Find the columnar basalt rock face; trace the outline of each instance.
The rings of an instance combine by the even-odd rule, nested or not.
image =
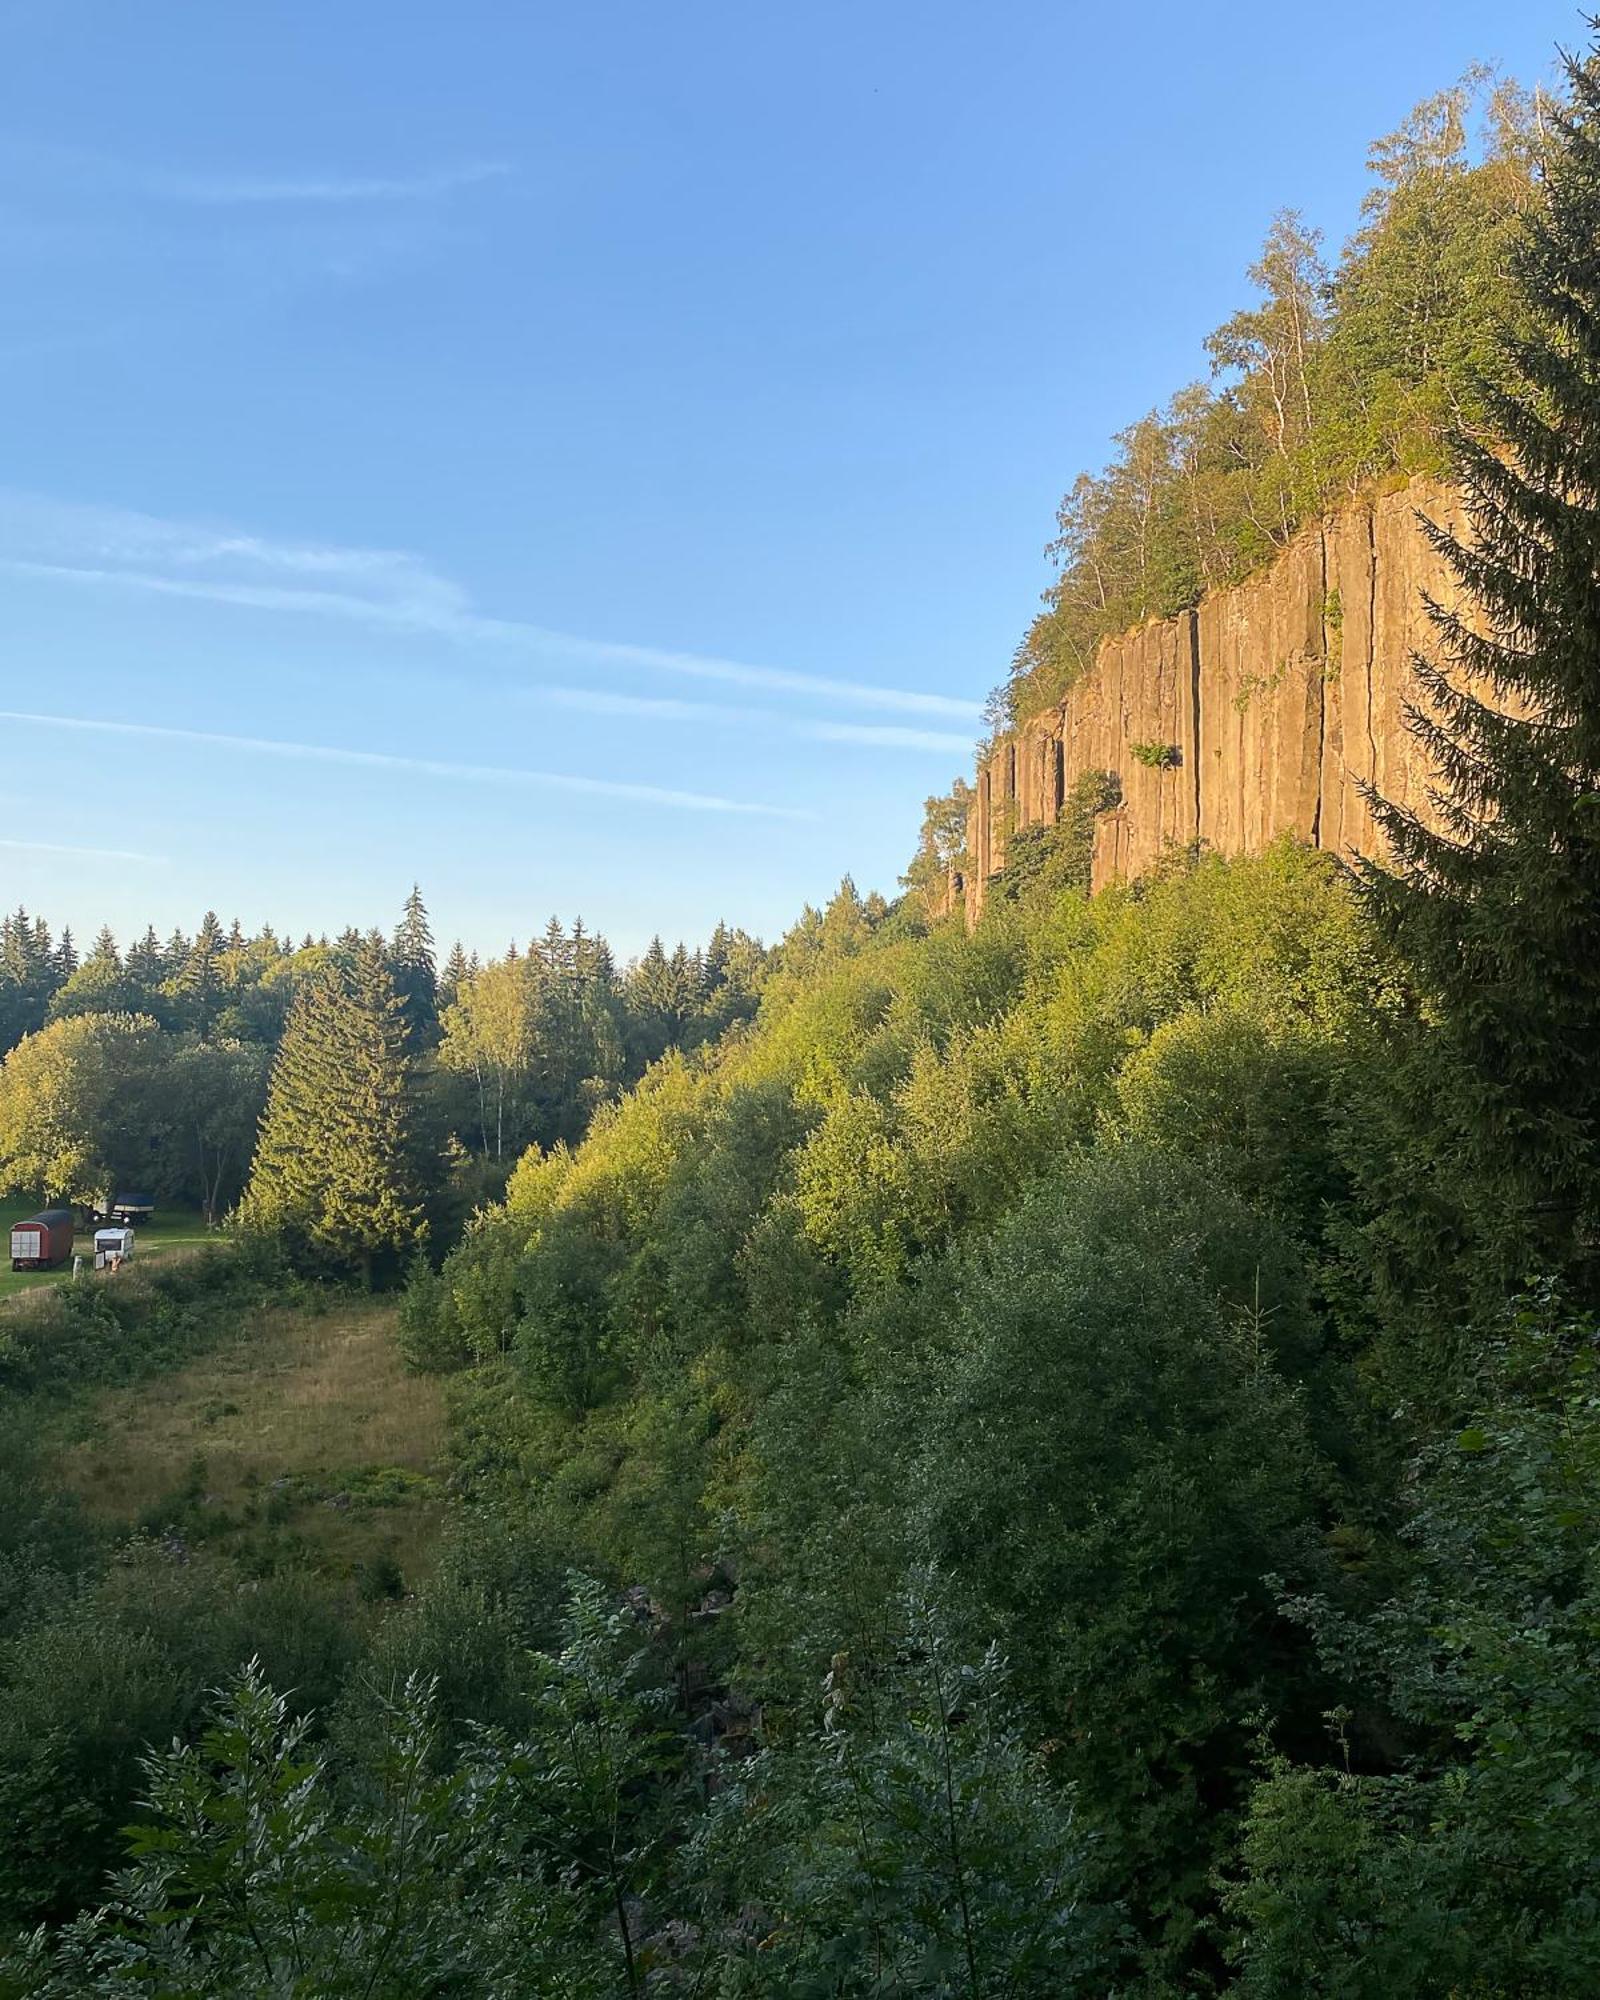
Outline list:
[[[1094,858],[1095,882],[1143,873],[1173,844],[1191,844],[1197,835],[1199,765],[1194,691],[1196,641],[1194,613],[1154,623],[1110,642],[1102,649],[1095,677],[1102,683],[1100,699],[1092,704],[1067,783],[1068,791],[1085,773],[1115,772],[1121,787],[1122,805],[1099,823]]]
[[[1375,853],[1381,843],[1361,785],[1431,817],[1433,776],[1404,715],[1416,692],[1413,655],[1433,642],[1425,597],[1454,601],[1454,580],[1424,532],[1418,515],[1455,530],[1462,526],[1459,498],[1436,482],[1418,481],[1402,491],[1361,501],[1297,536],[1268,570],[1186,612],[1104,641],[1092,668],[1063,701],[996,745],[980,763],[968,828],[967,914],[976,919],[988,879],[1003,867],[1006,841],[1014,828],[1053,823],[1085,774],[1111,772],[1121,781],[1122,803],[1097,822],[1092,869],[1094,888],[1149,871],[1173,845],[1202,844],[1226,856],[1257,851],[1285,833],[1345,855]]]

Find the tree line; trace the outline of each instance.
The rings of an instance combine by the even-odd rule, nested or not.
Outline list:
[[[317,1116],[337,1099],[339,1064],[359,1064],[403,1109],[404,1139],[395,1156],[408,1214],[450,1229],[528,1144],[575,1139],[596,1107],[624,1088],[669,1046],[696,1046],[752,1010],[768,961],[759,942],[721,924],[701,950],[652,944],[637,960],[620,967],[604,938],[553,918],[540,936],[485,963],[456,944],[439,966],[424,900],[414,889],[394,930],[287,941],[268,928],[251,937],[208,912],[192,938],[178,931],[163,945],[151,930],[123,950],[105,929],[81,960],[71,936],[20,909],[0,922],[0,1188],[30,1198],[91,1201],[119,1182],[200,1206],[214,1221],[234,1206],[248,1181],[271,1080],[288,1102],[288,1071],[318,1048],[327,1058]],[[383,1175],[370,1183],[370,1199],[381,1206]]]

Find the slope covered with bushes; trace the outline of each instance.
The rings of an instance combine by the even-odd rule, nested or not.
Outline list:
[[[1386,1377],[1383,1337],[1335,1302],[1362,1290],[1368,1208],[1378,1205],[1389,1062],[1415,1022],[1403,981],[1327,862],[1288,846],[1255,863],[1204,862],[1093,902],[1049,890],[995,905],[972,936],[953,923],[922,934],[833,906],[829,946],[802,972],[779,973],[752,1028],[699,1058],[662,1064],[575,1150],[524,1158],[506,1199],[407,1300],[405,1337],[420,1365],[463,1369],[464,1472],[473,1492],[590,1571],[649,1594],[691,1678],[714,1680],[798,1728],[831,1661],[870,1681],[894,1670],[906,1579],[932,1572],[972,1656],[998,1642],[1051,1769],[1094,1826],[1094,1892],[1132,1924],[1145,1964],[1177,1979],[1215,1955],[1204,1928],[1248,1793],[1263,1715],[1296,1745],[1316,1744],[1334,1686],[1287,1595],[1361,1605],[1392,1550],[1391,1440],[1373,1411],[1398,1393],[1450,1394],[1423,1352],[1408,1358],[1405,1388]]]

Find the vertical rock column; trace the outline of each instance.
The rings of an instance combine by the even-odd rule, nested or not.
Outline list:
[[[1339,769],[1325,773],[1325,795],[1339,800],[1322,843],[1346,855],[1379,853],[1382,843],[1361,788],[1364,783],[1436,826],[1440,818],[1432,797],[1436,779],[1427,755],[1407,724],[1406,711],[1419,692],[1413,665],[1415,653],[1435,654],[1438,642],[1425,599],[1453,606],[1461,601],[1455,579],[1424,533],[1422,517],[1456,533],[1465,522],[1458,497],[1447,487],[1420,483],[1344,513],[1330,531],[1330,549],[1337,549]]]
[[[1316,528],[1297,537],[1270,570],[1231,591],[1215,593],[1199,607],[1200,835],[1218,854],[1255,853],[1286,832],[1310,843],[1317,838],[1322,787],[1324,700],[1327,672],[1324,644],[1325,581],[1322,533]]]
[[[1053,709],[1031,719],[1016,734],[1016,825],[1026,827],[1055,824],[1061,805],[1060,711]]]
[[[1116,772],[1122,788],[1122,806],[1097,825],[1092,874],[1093,887],[1149,871],[1171,845],[1192,843],[1198,832],[1195,614],[1187,613],[1151,623],[1106,645],[1096,666],[1106,668],[1106,698],[1099,711],[1101,730],[1091,745],[1096,760],[1084,768]]]

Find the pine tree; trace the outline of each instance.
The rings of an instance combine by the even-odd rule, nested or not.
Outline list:
[[[383,952],[365,943],[346,963],[331,959],[309,970],[300,982],[274,1066],[250,1186],[240,1214],[247,1226],[285,1236],[372,1278],[376,1262],[405,1257],[424,1235],[412,1066],[403,1011]]]
[[[162,975],[163,963],[162,947],[153,926],[147,926],[146,932],[130,946],[126,960],[126,969],[142,982],[151,985],[157,983]]]
[[[602,934],[592,933],[581,939],[579,965],[581,974],[589,984],[610,994],[617,987],[617,973],[614,959],[608,943]]]
[[[674,1015],[679,1023],[685,1017],[698,993],[699,979],[698,969],[681,939],[676,945],[668,963],[670,979],[671,1002]]]
[[[628,968],[623,989],[627,1020],[625,1035],[631,1065],[638,1071],[660,1058],[668,1049],[681,1044],[686,1024],[698,1003],[697,978],[685,946],[679,941],[669,957],[658,935],[652,939],[644,954]]]
[[[59,984],[48,1008],[52,1019],[89,1013],[137,1013],[150,1011],[144,991],[123,967],[113,932],[104,925],[95,937],[90,952]],[[71,947],[69,931],[63,933],[62,947]]]
[[[391,951],[395,982],[415,1048],[430,1047],[438,1038],[439,991],[433,936],[419,886],[414,883],[392,942]]]
[[[124,964],[128,1008],[132,1011],[149,1013],[161,1018],[158,997],[165,975],[163,948],[152,926],[147,926],[144,936],[130,945]]]
[[[842,955],[859,951],[870,937],[870,928],[862,900],[851,876],[847,874],[842,879],[838,890],[827,906],[822,917],[821,940],[824,951]]]
[[[1394,862],[1360,870],[1368,901],[1409,956],[1436,1005],[1458,1089],[1433,1106],[1440,1160],[1465,1165],[1478,1190],[1469,1197],[1510,1278],[1569,1260],[1581,1244],[1600,1166],[1600,44],[1569,65],[1571,105],[1555,117],[1544,201],[1518,246],[1514,267],[1523,327],[1506,341],[1506,386],[1483,385],[1493,444],[1474,434],[1455,439],[1455,459],[1472,533],[1460,537],[1430,525],[1428,534],[1480,615],[1430,604],[1440,659],[1415,661],[1423,695],[1410,723],[1439,770],[1442,832],[1399,805],[1373,799]]]

